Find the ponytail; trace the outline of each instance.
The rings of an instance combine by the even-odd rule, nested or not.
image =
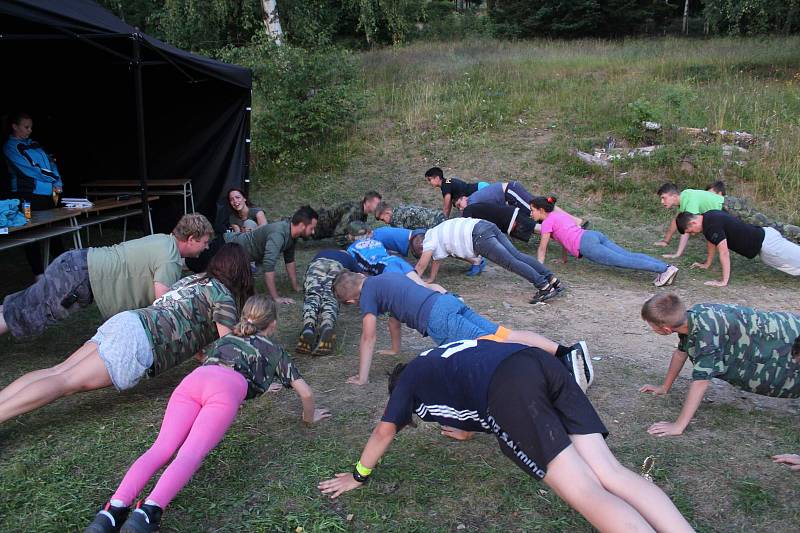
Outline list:
[[[250,296],[243,307],[239,321],[233,329],[233,334],[239,337],[245,337],[250,336],[268,327],[271,323],[277,319],[277,312],[275,302],[269,296],[262,294]]]
[[[551,195],[549,196],[538,196],[534,197],[531,201],[531,207],[541,209],[548,213],[552,212],[555,208],[555,206],[557,199],[555,196]]]

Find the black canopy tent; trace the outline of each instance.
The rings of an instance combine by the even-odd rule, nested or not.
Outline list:
[[[67,193],[78,192],[80,182],[102,179],[140,179],[142,198],[148,195],[146,179],[191,178],[197,210],[219,220],[228,208],[223,195],[227,188],[248,186],[249,135],[252,76],[250,70],[185,52],[142,33],[90,0],[0,0],[0,52],[3,73],[0,85],[0,116],[14,110],[25,110],[34,117],[34,136],[49,152],[56,153]],[[159,217],[167,228],[182,214],[174,210]]]

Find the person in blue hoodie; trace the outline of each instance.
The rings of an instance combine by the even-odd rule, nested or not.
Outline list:
[[[3,147],[3,151],[10,175],[10,189],[13,197],[30,202],[32,211],[47,210],[57,206],[58,196],[63,191],[63,184],[56,164],[48,155],[40,144],[30,138],[33,127],[32,118],[27,113],[17,112],[10,117],[10,134]],[[42,274],[45,267],[38,244],[34,243],[25,246],[25,253],[34,275],[38,276]],[[64,250],[60,237],[51,239],[51,257],[58,257]]]

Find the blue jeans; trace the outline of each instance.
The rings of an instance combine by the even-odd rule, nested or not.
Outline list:
[[[624,249],[612,241],[605,235],[599,231],[588,230],[582,235],[580,243],[580,254],[591,261],[608,266],[662,273],[667,270],[668,265],[662,261],[642,253],[634,253]]]
[[[439,345],[466,339],[476,339],[482,336],[496,333],[498,325],[484,318],[452,295],[444,294],[437,298],[430,311],[426,333]]]
[[[524,278],[539,288],[543,288],[553,273],[533,257],[523,253],[516,249],[509,239],[495,224],[486,221],[482,221],[477,223],[473,231],[473,247],[476,254],[483,256],[502,267]]]

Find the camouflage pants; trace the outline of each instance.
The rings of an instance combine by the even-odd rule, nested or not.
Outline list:
[[[726,196],[724,200],[723,209],[734,216],[746,223],[761,227],[772,227],[782,234],[784,238],[797,244],[800,244],[800,227],[795,225],[782,223],[771,219],[767,216],[751,207],[748,201],[742,198]]]
[[[338,312],[339,304],[332,290],[333,282],[337,275],[345,269],[342,264],[335,260],[324,258],[319,258],[312,262],[309,266],[305,276],[304,287],[303,320],[303,329],[310,328],[315,330],[320,329],[335,328]]]
[[[88,249],[68,251],[58,256],[46,269],[41,278],[28,288],[16,293],[6,296],[3,302],[3,316],[13,336],[19,338],[41,334],[46,328],[59,322],[75,311],[92,303],[93,295],[89,279],[87,256]]]

